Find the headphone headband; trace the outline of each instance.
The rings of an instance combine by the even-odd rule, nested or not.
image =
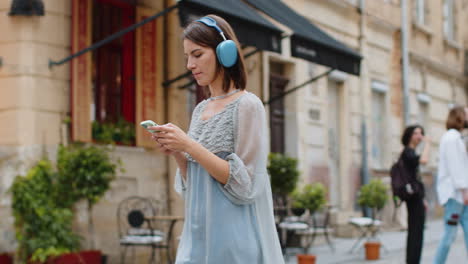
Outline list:
[[[224,40],[226,40],[226,38],[223,31],[221,29],[217,24],[216,20],[213,19],[213,18],[205,16],[198,20],[195,21],[200,22],[204,24],[209,27],[211,27],[215,29],[220,33]]]

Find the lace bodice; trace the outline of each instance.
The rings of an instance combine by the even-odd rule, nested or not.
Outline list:
[[[227,104],[223,110],[217,113],[207,120],[203,120],[201,116],[208,102],[207,99],[198,104],[193,113],[192,119],[188,133],[189,137],[200,143],[212,153],[227,152],[231,153],[235,151],[234,147],[235,145],[235,122],[238,117],[237,113],[238,113],[239,102],[246,96],[252,96],[248,94],[244,94]],[[186,154],[187,160],[194,161],[192,157],[188,154]]]

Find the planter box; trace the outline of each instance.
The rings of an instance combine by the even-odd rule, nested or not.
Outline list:
[[[11,254],[3,253],[1,253],[0,256],[0,264],[13,264],[13,258]]]
[[[51,259],[46,262],[46,264],[101,264],[102,262],[102,253],[99,251],[89,250],[91,251],[82,251],[78,253],[72,253],[64,254],[55,258]],[[29,262],[29,264],[38,264],[40,263],[33,262]]]
[[[72,253],[63,255],[54,260],[53,264],[101,264],[101,252],[99,251],[82,251],[78,253]]]

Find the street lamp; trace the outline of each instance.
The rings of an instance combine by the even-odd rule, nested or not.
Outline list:
[[[9,14],[11,16],[32,16],[34,15],[39,16],[43,16],[44,14],[44,5],[42,1],[43,0],[13,0],[11,6]]]

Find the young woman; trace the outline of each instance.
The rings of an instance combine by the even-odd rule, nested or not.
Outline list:
[[[460,223],[464,232],[465,243],[468,252],[468,154],[461,135],[461,131],[468,126],[468,118],[463,107],[455,107],[449,113],[446,124],[447,130],[441,138],[439,152],[439,165],[437,179],[437,190],[439,201],[444,207],[444,216],[445,228],[442,240],[440,241],[434,262],[436,264],[441,264],[445,263],[450,247],[455,240],[458,224]]]
[[[408,214],[408,230],[406,256],[406,263],[411,264],[416,264],[420,263],[423,241],[424,226],[426,214],[425,212],[427,207],[424,200],[424,186],[419,176],[419,164],[427,164],[429,155],[430,146],[430,142],[429,138],[424,136],[424,129],[418,125],[406,127],[402,137],[402,142],[404,149],[401,155],[404,165],[413,183],[412,188],[413,195],[406,202]],[[425,142],[421,156],[416,153],[416,147],[424,140]]]
[[[172,123],[151,128],[160,131],[153,136],[162,152],[175,158],[179,168],[176,175],[175,184],[176,189],[185,199],[185,221],[176,259],[176,264],[206,264],[210,263],[249,264],[263,263],[268,264],[284,263],[274,221],[271,188],[266,168],[268,147],[266,118],[263,104],[257,96],[246,91],[246,74],[242,57],[237,39],[230,25],[222,18],[211,15],[189,24],[185,29],[183,35],[184,52],[187,60],[187,66],[200,86],[207,86],[209,98],[198,104],[193,113],[188,135]],[[221,42],[227,45],[225,39],[234,41],[234,53],[222,54],[226,50],[219,51]]]

